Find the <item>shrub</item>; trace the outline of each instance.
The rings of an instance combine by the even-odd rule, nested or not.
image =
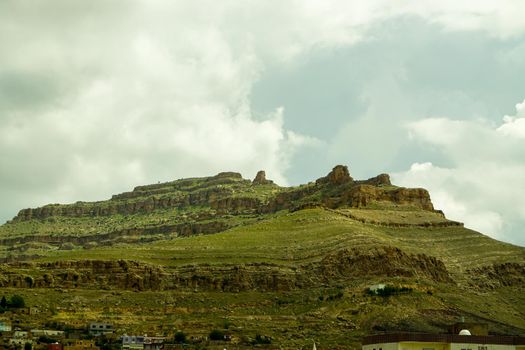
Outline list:
[[[50,337],[46,335],[43,335],[38,338],[38,342],[41,343],[49,344],[57,342],[59,340]]]
[[[210,340],[224,340],[224,332],[220,330],[216,329],[215,329],[211,331],[209,335]]]
[[[225,319],[223,324],[223,328],[225,329],[229,329],[230,325],[230,321],[226,319]]]
[[[12,296],[9,301],[8,306],[14,308],[21,308],[25,307],[25,302],[22,296],[16,294]]]
[[[174,342],[177,343],[186,343],[187,338],[184,332],[180,331],[177,331],[174,336]]]
[[[259,334],[256,334],[254,342],[254,344],[271,344],[271,338],[267,336],[263,336]]]

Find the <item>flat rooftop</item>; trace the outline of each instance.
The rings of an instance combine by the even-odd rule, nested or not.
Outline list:
[[[451,343],[484,344],[513,345],[525,345],[525,337],[511,336],[487,335],[488,336],[473,335],[441,334],[417,333],[394,333],[390,334],[384,334],[372,335],[364,337],[362,341],[363,345],[387,343],[408,342],[428,342]]]

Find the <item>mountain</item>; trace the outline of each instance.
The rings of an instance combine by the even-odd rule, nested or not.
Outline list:
[[[16,217],[0,227],[0,285],[5,294],[19,294],[39,310],[38,317],[22,317],[22,321],[37,326],[50,321],[70,327],[90,321],[111,321],[119,333],[173,334],[177,329],[197,338],[206,335],[213,329],[225,329],[239,348],[250,347],[257,335],[272,338],[271,348],[299,348],[311,345],[312,338],[321,346],[336,348],[358,347],[361,336],[371,332],[396,331],[442,332],[461,317],[472,322],[486,322],[493,333],[525,335],[525,248],[497,241],[446,218],[441,211],[435,210],[427,190],[396,187],[386,173],[367,180],[353,180],[346,166],[338,165],[325,177],[298,187],[279,187],[260,171],[252,182],[237,173],[227,172],[210,177],[183,179],[165,183],[136,187],[133,191],[115,195],[108,201],[52,204],[39,208],[21,210]]]

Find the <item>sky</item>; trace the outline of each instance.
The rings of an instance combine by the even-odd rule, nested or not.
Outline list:
[[[428,188],[435,207],[444,211],[448,218],[464,222],[466,226],[497,239],[525,246],[525,16],[525,2],[520,0],[436,1],[415,0],[317,1],[298,0],[228,1],[95,0],[89,1],[52,0],[44,2],[5,0],[0,2],[0,222],[11,219],[20,209],[52,203],[101,200],[139,185],[187,177],[208,176],[223,171],[238,171],[246,178],[253,178],[258,170],[265,169],[268,177],[281,185],[299,185],[325,175],[336,164],[348,165],[352,177],[362,179],[386,172],[398,186]]]

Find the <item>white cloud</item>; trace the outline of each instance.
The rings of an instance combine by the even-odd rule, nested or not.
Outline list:
[[[516,116],[506,116],[503,118],[504,124],[500,126],[497,130],[498,131],[505,135],[518,138],[525,138],[525,100],[521,103],[516,104]]]
[[[517,116],[507,118],[502,126],[496,127],[480,122],[450,120],[445,118],[421,120],[408,125],[408,129],[415,141],[431,144],[440,148],[452,165],[445,167],[436,166],[431,163],[414,163],[408,171],[399,173],[393,175],[394,181],[400,185],[425,187],[429,190],[436,208],[442,209],[449,218],[465,222],[466,226],[490,235],[496,238],[525,245],[525,239],[520,232],[511,231],[514,227],[525,224],[525,198],[522,191],[525,180],[525,165],[523,154],[525,147],[525,140],[521,135],[513,132],[521,127],[507,120],[519,120],[522,103],[517,108]]]
[[[0,116],[0,195],[3,199],[0,217],[7,218],[22,206],[39,205],[49,202],[96,199],[127,189],[132,185],[187,176],[205,175],[224,170],[239,170],[249,177],[263,167],[276,182],[286,184],[285,171],[295,150],[320,141],[284,128],[283,111],[277,105],[273,114],[257,120],[250,109],[251,88],[269,64],[293,65],[314,50],[324,50],[353,44],[367,38],[368,28],[375,23],[400,16],[413,15],[438,23],[448,30],[482,30],[500,38],[522,33],[525,28],[521,19],[521,2],[484,2],[477,4],[475,13],[466,2],[404,2],[380,0],[348,2],[342,1],[303,1],[295,0],[274,2],[212,1],[174,2],[164,1],[93,1],[82,3],[58,0],[51,4],[4,1],[0,3]],[[522,122],[516,119],[507,121],[508,126],[515,134]],[[424,124],[412,131],[422,138]],[[441,141],[450,144],[458,142],[456,136]]]

